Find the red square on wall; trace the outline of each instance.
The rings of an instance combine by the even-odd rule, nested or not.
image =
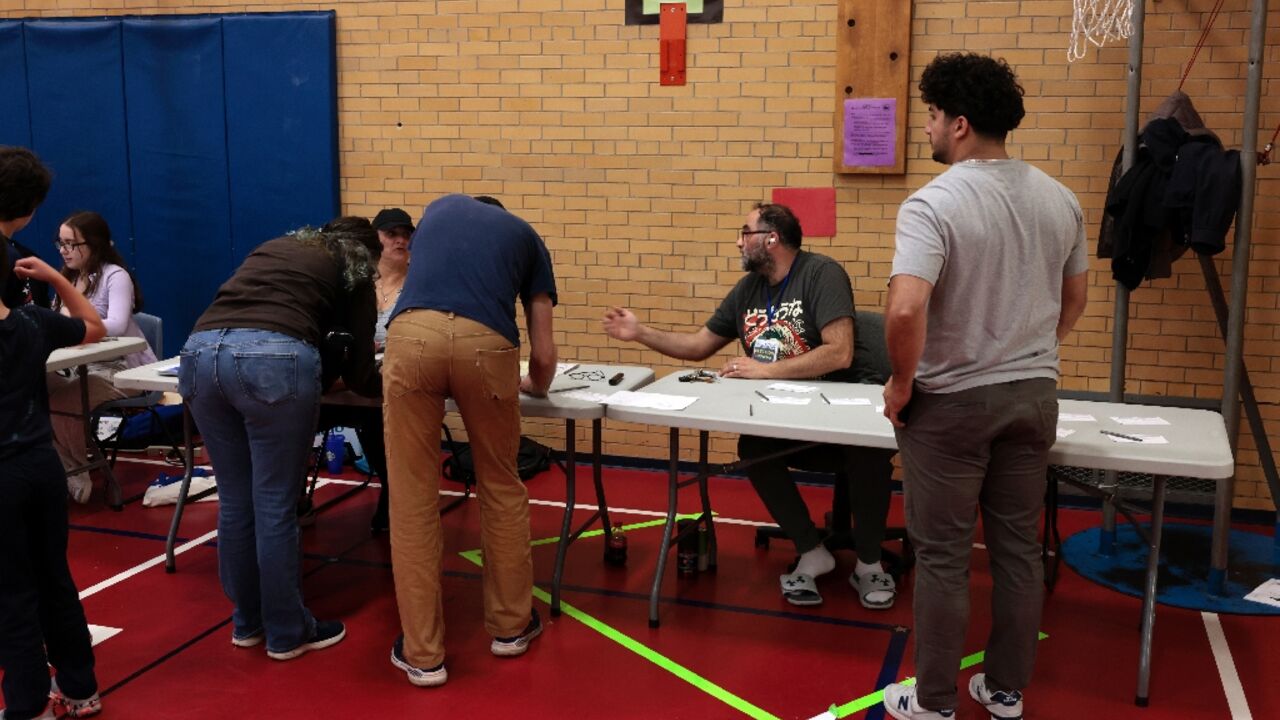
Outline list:
[[[772,192],[772,203],[786,205],[795,213],[801,224],[804,237],[834,237],[836,233],[836,188],[775,188]]]

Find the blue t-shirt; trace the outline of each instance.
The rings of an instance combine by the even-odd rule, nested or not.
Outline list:
[[[527,222],[499,207],[480,202],[466,195],[452,194],[436,200],[427,207],[413,235],[409,269],[400,297],[391,315],[392,320],[404,310],[417,308],[451,312],[483,324],[519,346],[519,334],[515,318],[516,297],[524,304],[538,294],[547,293],[555,305],[557,297],[550,256],[541,238]]]
[[[50,310],[30,305],[11,309],[9,316],[0,322],[0,387],[0,459],[11,457],[36,446],[50,445],[52,441],[45,364],[51,352],[56,349],[81,343],[86,335],[83,320],[64,316]]]

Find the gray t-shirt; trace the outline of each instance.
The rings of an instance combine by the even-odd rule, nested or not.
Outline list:
[[[1055,331],[1060,316],[1063,279],[1086,271],[1088,262],[1082,211],[1074,194],[1060,183],[1026,162],[1011,160],[958,162],[903,202],[897,218],[896,245],[892,274],[918,276],[934,285],[928,308],[925,348],[917,369],[916,384],[924,392],[943,393],[1031,378],[1058,379],[1058,345]]]

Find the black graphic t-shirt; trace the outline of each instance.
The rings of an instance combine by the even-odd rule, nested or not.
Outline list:
[[[756,342],[765,338],[779,342],[778,360],[800,355],[822,345],[821,329],[834,320],[855,315],[850,278],[846,271],[835,261],[823,255],[802,251],[796,257],[789,276],[778,285],[770,287],[765,278],[755,273],[745,274],[726,297],[705,326],[719,337],[740,339],[745,354],[752,356]],[[847,371],[828,374],[823,379],[848,381]]]

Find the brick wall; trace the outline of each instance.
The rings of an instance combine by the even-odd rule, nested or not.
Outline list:
[[[659,327],[693,329],[705,319],[738,275],[733,234],[751,205],[779,187],[837,187],[839,235],[806,243],[842,261],[854,279],[857,305],[881,308],[892,255],[894,215],[902,199],[942,169],[930,160],[921,129],[925,115],[913,86],[906,176],[833,176],[835,0],[726,0],[724,24],[689,26],[687,86],[659,86],[657,27],[624,26],[621,0],[440,0],[436,2],[227,3],[100,0],[0,1],[0,14],[6,17],[337,9],[343,199],[345,211],[370,215],[385,205],[419,208],[446,191],[495,195],[541,230],[554,256],[562,294],[555,330],[563,359],[651,365],[661,375],[678,367],[653,353],[610,341],[599,331],[599,316],[608,304],[625,304]],[[1112,159],[1122,143],[1127,47],[1094,48],[1074,65],[1065,60],[1073,5],[1066,0],[1014,2],[915,0],[910,62],[914,84],[927,61],[942,50],[988,51],[1013,63],[1027,90],[1028,119],[1012,136],[1012,152],[1061,179],[1079,195],[1094,245]],[[1128,381],[1131,393],[1220,398],[1224,356],[1198,268],[1190,257],[1176,264],[1174,277],[1145,285],[1132,295]],[[1274,442],[1280,434],[1280,277],[1280,165],[1259,168],[1246,332],[1246,358]],[[1185,87],[1208,124],[1232,147],[1241,143],[1249,17],[1243,10],[1223,12]],[[1148,9],[1143,74],[1143,116],[1176,87],[1213,0],[1162,0]],[[1106,391],[1109,380],[1113,286],[1106,261],[1092,261],[1089,310],[1062,351],[1065,388]],[[665,431],[607,422],[606,453],[663,458]],[[1237,507],[1271,508],[1253,441],[1245,432],[1241,441]],[[1280,79],[1264,78],[1260,146],[1280,121]],[[1280,67],[1280,12],[1271,11],[1265,68]],[[525,430],[552,444],[563,442],[560,424],[530,422]],[[1215,259],[1228,287],[1232,253]],[[722,436],[712,446],[723,460],[734,446]]]

